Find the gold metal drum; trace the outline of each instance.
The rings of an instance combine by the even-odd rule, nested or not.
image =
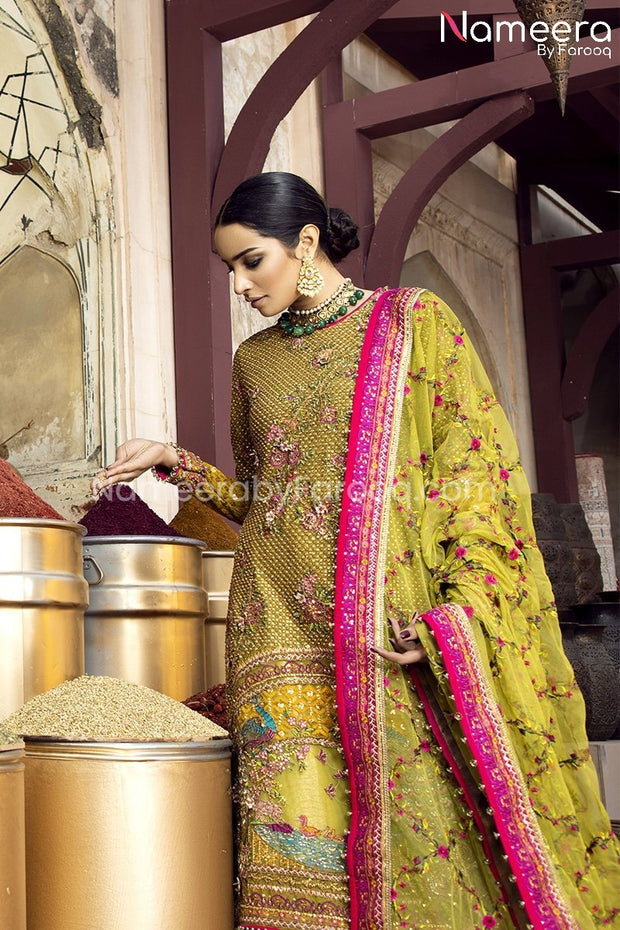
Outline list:
[[[2,827],[2,841],[0,845],[0,926],[5,930],[26,930],[26,888],[25,847],[24,792],[24,744],[20,741],[6,745],[0,745],[0,823]]]
[[[32,697],[84,673],[84,611],[88,603],[88,586],[83,576],[81,538],[85,531],[82,526],[58,520],[15,518],[0,518],[0,720],[16,710]]]
[[[233,554],[229,551],[206,551],[202,552],[203,583],[208,599],[208,608],[205,629],[205,689],[225,682],[225,635],[230,586],[233,567]]]
[[[230,742],[226,740],[178,743],[81,743],[26,738],[26,842],[28,930],[206,930],[233,930],[232,826],[230,792]]]
[[[90,604],[85,616],[85,674],[109,676],[148,686],[181,701],[204,688],[204,620],[207,610],[207,596],[202,583],[201,554],[205,544],[200,541],[181,538],[139,536],[86,537],[83,544],[84,574],[90,586]]]

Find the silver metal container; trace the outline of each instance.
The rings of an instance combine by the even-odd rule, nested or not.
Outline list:
[[[230,793],[230,740],[179,743],[81,742],[27,737],[25,766],[27,895],[28,930],[203,930],[233,930],[232,819]]]
[[[20,742],[0,746],[0,823],[2,827],[2,841],[0,845],[0,926],[5,930],[26,930],[26,878],[25,855],[25,812],[24,789],[24,743]]]
[[[32,697],[84,673],[84,611],[88,604],[88,586],[83,576],[81,539],[85,529],[80,525],[58,520],[20,518],[0,518],[0,719],[13,712]]]
[[[226,677],[225,664],[225,636],[230,587],[234,560],[232,551],[207,550],[202,553],[203,583],[208,599],[208,608],[205,626],[205,689],[225,682]]]
[[[204,621],[207,611],[207,596],[202,583],[201,554],[205,546],[201,541],[182,538],[142,536],[85,537],[83,545],[84,574],[90,586],[90,604],[85,616],[85,670],[87,674],[109,676],[148,686],[181,701],[204,688]]]

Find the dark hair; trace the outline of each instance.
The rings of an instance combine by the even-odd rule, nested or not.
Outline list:
[[[347,212],[336,208],[328,208],[323,198],[311,185],[299,176],[285,172],[268,172],[245,179],[234,191],[219,210],[215,223],[215,227],[237,223],[256,230],[260,235],[276,238],[288,248],[294,248],[298,241],[300,231],[306,224],[313,224],[320,230],[319,247],[332,262],[339,262],[358,246],[357,226]]]

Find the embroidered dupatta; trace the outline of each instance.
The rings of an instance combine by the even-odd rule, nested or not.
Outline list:
[[[612,921],[616,912],[609,897],[614,879],[618,888],[617,851],[599,794],[585,734],[583,703],[563,651],[551,591],[532,529],[528,490],[511,430],[458,320],[435,295],[417,289],[385,292],[376,304],[362,351],[352,417],[338,551],[335,606],[335,644],[339,722],[351,781],[352,821],[348,845],[352,930],[385,930],[409,925],[398,919],[399,892],[393,871],[393,828],[396,804],[402,814],[405,802],[393,790],[393,732],[386,722],[396,692],[399,711],[421,707],[478,826],[492,868],[497,839],[519,891],[527,922],[539,930],[586,930]],[[420,634],[429,655],[430,671],[391,669],[369,649],[371,645],[387,645],[388,615],[408,622],[415,610],[425,614]],[[491,830],[479,820],[477,792],[490,809]],[[457,925],[447,899],[445,926]],[[494,927],[495,918],[481,916],[479,927]],[[449,846],[438,846],[437,856],[449,857]],[[479,777],[473,790],[465,770]],[[513,924],[523,926],[513,911]]]

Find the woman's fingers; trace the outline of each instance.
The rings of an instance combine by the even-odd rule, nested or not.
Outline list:
[[[108,488],[119,483],[127,483],[138,477],[147,469],[145,468],[132,467],[128,464],[119,469],[118,467],[112,472],[109,468],[99,471],[91,482],[93,493],[100,494]]]
[[[90,483],[93,494],[98,495],[114,484],[130,482],[138,477],[153,466],[161,462],[167,450],[166,445],[160,442],[141,439],[131,439],[117,448],[115,461],[97,473]]]
[[[416,612],[413,616],[409,624],[405,627],[401,627],[398,621],[394,618],[390,618],[390,623],[392,627],[394,638],[394,643],[397,650],[405,652],[416,648],[419,644],[419,638],[417,634],[416,626],[421,616]]]
[[[380,647],[371,647],[371,650],[386,660],[402,666],[418,663],[427,659],[427,652],[418,640],[418,645],[404,652],[389,651]]]
[[[416,631],[416,626],[421,616],[416,612],[407,627],[401,627],[398,621],[394,618],[389,618],[393,633],[393,637],[390,641],[394,647],[394,650],[389,650],[379,647],[371,647],[372,651],[389,661],[402,665],[407,665],[422,661],[427,658],[426,651],[420,641]]]
[[[136,471],[138,475],[156,463],[162,451],[163,444],[146,440],[135,439],[127,441],[118,448],[116,454],[116,460],[105,469],[109,477],[116,477]]]

